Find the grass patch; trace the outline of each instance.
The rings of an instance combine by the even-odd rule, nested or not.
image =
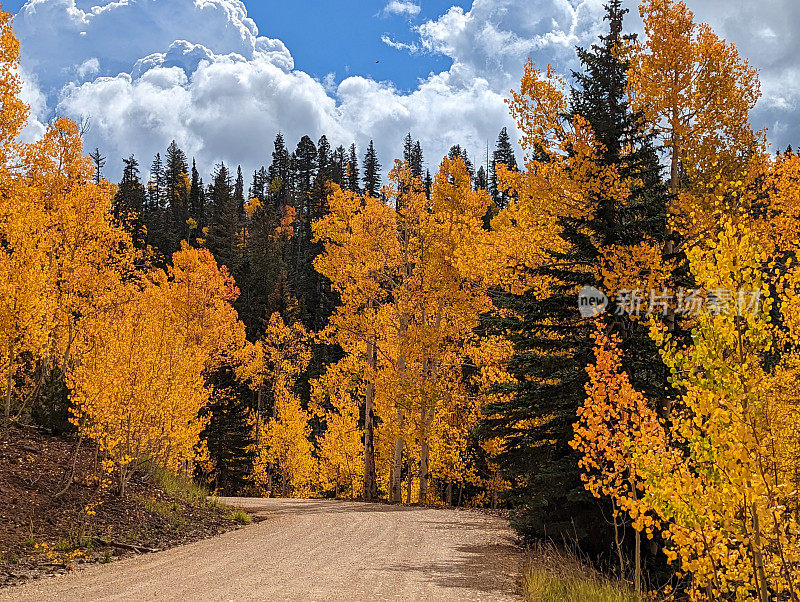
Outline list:
[[[523,577],[523,590],[525,598],[528,602],[637,602],[641,600],[627,584],[609,579],[573,555],[557,549],[552,546],[541,546],[534,550],[532,559],[526,566]]]
[[[246,525],[252,523],[252,518],[247,513],[240,509],[233,509],[226,513],[224,516],[226,519],[233,520],[238,523]]]
[[[153,471],[153,482],[169,496],[176,498],[195,505],[200,505],[205,504],[210,492],[204,487],[181,475],[177,475],[166,469],[159,467]]]
[[[182,526],[185,522],[181,505],[176,502],[161,501],[156,499],[138,498],[138,499],[145,511],[151,514],[160,516],[167,520],[172,526]]]

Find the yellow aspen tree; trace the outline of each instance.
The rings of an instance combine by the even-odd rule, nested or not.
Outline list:
[[[419,450],[419,500],[425,503],[431,474],[431,441],[438,408],[456,398],[451,386],[460,380],[454,376],[462,363],[464,342],[470,339],[482,313],[491,306],[486,290],[466,272],[462,246],[483,233],[482,220],[491,201],[485,191],[475,191],[463,161],[445,159],[434,183],[430,200],[425,196],[420,180],[412,178],[408,166],[398,162],[390,173],[391,185],[383,190],[393,207],[380,201],[335,189],[330,201],[331,214],[314,225],[317,239],[325,243],[325,253],[314,262],[318,270],[332,280],[343,301],[331,319],[331,328],[344,350],[364,358],[366,398],[375,400],[382,422],[382,436],[393,439],[389,484],[390,500],[400,501],[403,459],[414,447]]]
[[[199,417],[200,410],[207,404],[209,392],[205,385],[204,372],[219,359],[219,341],[222,337],[244,339],[244,330],[230,304],[235,296],[235,288],[226,270],[218,268],[209,251],[184,247],[174,257],[169,272],[153,271],[139,283],[134,281],[117,290],[114,309],[86,317],[75,345],[81,361],[71,364],[67,374],[74,423],[82,435],[97,441],[109,460],[106,466],[116,472],[119,493],[123,496],[131,476],[143,467],[159,465],[174,470],[193,460],[200,433],[208,420]]]
[[[24,180],[26,194],[33,195],[44,208],[45,232],[43,239],[47,277],[46,296],[50,308],[44,317],[48,338],[43,374],[54,368],[66,373],[72,358],[73,344],[80,333],[80,320],[112,309],[116,304],[116,292],[122,282],[132,274],[134,256],[129,235],[114,222],[111,212],[113,187],[105,181],[94,185],[90,158],[82,156],[82,143],[77,125],[67,119],[60,119],[48,128],[41,140],[23,148]]]
[[[263,339],[244,348],[237,371],[237,376],[261,396],[267,391],[272,399],[272,416],[268,421],[262,421],[260,407],[252,419],[255,432],[255,458],[252,479],[257,486],[273,494],[278,489],[283,496],[308,497],[312,492],[317,472],[316,459],[313,455],[313,447],[309,439],[312,430],[309,425],[310,413],[302,408],[301,402],[294,390],[298,376],[306,369],[311,358],[310,346],[313,336],[299,323],[286,325],[278,312],[270,317]],[[278,483],[273,482],[273,475],[278,475]]]
[[[311,395],[315,414],[325,423],[325,431],[318,445],[319,471],[320,486],[327,491],[333,490],[335,498],[346,497],[353,499],[358,496],[363,463],[362,448],[362,431],[359,425],[359,399],[363,398],[363,383],[356,356],[347,356],[335,364],[328,366],[324,374],[313,382]]]
[[[763,152],[763,134],[753,132],[750,123],[750,113],[761,93],[756,70],[739,56],[735,46],[717,37],[708,25],[696,23],[685,2],[673,0],[645,0],[639,8],[644,24],[645,37],[630,48],[629,92],[632,106],[661,139],[670,156],[670,189],[676,203],[673,212],[675,230],[688,235],[683,219],[692,211],[706,209],[693,194],[699,192],[703,197],[713,162],[722,172],[722,177],[728,180]]]
[[[679,346],[663,328],[653,325],[653,335],[662,347],[662,357],[672,373],[672,384],[680,393],[679,408],[671,417],[672,447],[665,451],[642,445],[638,451],[639,470],[645,482],[643,500],[662,520],[667,556],[692,576],[691,589],[695,597],[769,600],[777,597],[798,598],[799,525],[790,508],[797,508],[796,469],[789,460],[795,453],[796,414],[789,408],[797,408],[798,397],[791,383],[798,378],[797,346],[773,321],[775,311],[786,317],[796,304],[791,301],[797,290],[770,293],[771,266],[754,231],[728,221],[707,244],[688,251],[691,270],[698,284],[710,294],[709,310],[698,317],[690,346]]]
[[[586,385],[587,401],[579,411],[571,446],[581,453],[580,466],[585,471],[582,475],[586,488],[596,497],[610,497],[613,502],[613,522],[621,576],[625,578],[625,567],[619,530],[621,515],[626,514],[632,519],[635,532],[634,582],[637,593],[642,591],[640,532],[645,531],[650,538],[658,523],[647,504],[643,503],[644,481],[639,470],[637,448],[647,448],[654,452],[663,451],[666,445],[665,432],[655,411],[643,396],[632,387],[621,365],[620,340],[616,334],[607,335],[605,323],[599,321],[593,337],[595,341],[595,363],[587,367],[589,381]]]
[[[325,244],[325,251],[314,260],[315,269],[330,280],[340,297],[340,303],[330,320],[330,335],[348,354],[361,358],[364,386],[364,417],[362,498],[371,501],[377,496],[377,478],[375,464],[374,418],[376,413],[375,402],[375,380],[379,361],[385,360],[385,318],[381,314],[381,309],[391,302],[392,289],[396,287],[400,262],[396,215],[392,209],[379,199],[366,195],[362,197],[334,185],[329,200],[330,213],[313,224],[315,241]]]

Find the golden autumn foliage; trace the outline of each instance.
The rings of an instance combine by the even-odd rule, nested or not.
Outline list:
[[[587,488],[595,494],[608,496],[633,519],[633,527],[649,534],[658,529],[666,542],[665,554],[690,576],[689,591],[695,599],[772,599],[772,595],[797,596],[799,551],[796,512],[800,506],[798,496],[797,395],[793,384],[800,375],[800,359],[793,325],[797,294],[795,268],[776,274],[755,231],[728,221],[714,238],[688,252],[694,280],[707,292],[736,291],[723,305],[698,316],[690,345],[680,345],[662,324],[652,321],[652,334],[672,375],[671,382],[679,394],[669,418],[668,428],[661,424],[643,396],[632,388],[619,364],[616,339],[597,334],[596,364],[589,367],[588,399],[579,416],[573,444],[581,453]]]
[[[542,73],[530,61],[526,64],[519,91],[512,91],[509,107],[521,133],[520,143],[525,153],[523,171],[512,171],[500,166],[498,175],[499,187],[510,192],[515,199],[492,220],[492,232],[475,239],[484,242],[484,253],[470,249],[472,257],[479,258],[486,267],[485,280],[516,292],[532,287],[542,290],[549,283],[530,278],[531,271],[551,260],[551,252],[565,250],[565,242],[561,237],[561,220],[566,217],[577,218],[590,216],[593,211],[593,198],[600,196],[624,203],[630,191],[614,166],[599,164],[597,144],[586,120],[577,115],[571,120],[564,119],[568,104],[563,82],[549,65]]]
[[[110,310],[116,303],[116,292],[133,270],[133,256],[130,238],[113,220],[110,214],[112,191],[109,184],[95,185],[91,180],[90,162],[81,154],[81,144],[77,125],[62,118],[50,127],[40,141],[19,148],[21,166],[4,179],[8,192],[0,203],[0,215],[4,216],[2,237],[8,241],[0,260],[3,266],[0,287],[4,290],[0,310],[6,317],[1,365],[6,381],[6,407],[10,405],[12,381],[22,354],[26,352],[43,361],[47,370],[57,369],[65,373],[72,359],[74,342],[81,332],[82,321]]]
[[[619,348],[620,340],[616,334],[608,335],[600,321],[594,335],[596,363],[587,367],[589,381],[586,386],[587,401],[578,413],[578,420],[575,425],[575,437],[570,443],[581,455],[580,466],[584,471],[582,477],[588,490],[596,497],[609,496],[613,501],[613,521],[621,573],[625,572],[618,525],[622,514],[630,516],[636,533],[635,583],[637,591],[641,591],[641,552],[639,532],[646,531],[650,538],[658,524],[650,507],[642,501],[644,484],[639,463],[639,450],[645,448],[654,453],[662,453],[666,448],[666,434],[654,410],[643,396],[633,388],[622,368]]]
[[[311,397],[315,415],[325,422],[325,431],[318,445],[319,471],[319,486],[324,491],[333,491],[335,497],[346,497],[353,499],[360,495],[359,483],[362,477],[363,461],[362,431],[359,424],[359,412],[360,400],[365,393],[358,358],[352,355],[327,368],[324,375],[312,382]]]
[[[480,315],[490,307],[489,297],[464,251],[484,234],[481,222],[491,201],[485,191],[474,191],[464,161],[445,159],[433,184],[430,200],[425,196],[420,180],[411,177],[409,167],[398,162],[391,173],[392,184],[383,190],[392,204],[335,188],[330,198],[330,214],[314,224],[316,238],[325,244],[325,252],[314,262],[317,269],[331,280],[342,301],[331,319],[330,334],[351,358],[350,370],[359,360],[365,386],[364,394],[382,421],[375,442],[381,482],[391,491],[390,498],[399,501],[402,493],[400,475],[404,463],[419,464],[419,500],[426,501],[431,476],[455,484],[467,476],[466,442],[470,425],[476,423],[480,402],[468,389],[461,373]],[[370,347],[375,349],[374,361],[370,362]]]
[[[685,2],[673,0],[646,0],[638,7],[644,23],[644,41],[636,43],[631,50],[631,64],[629,76],[631,99],[634,109],[641,111],[645,122],[657,132],[670,152],[672,194],[678,193],[678,172],[682,168],[690,182],[702,181],[714,162],[718,162],[727,174],[742,167],[743,157],[759,149],[763,137],[751,130],[749,115],[761,93],[756,70],[740,57],[735,47],[718,37],[707,24],[697,24]]]
[[[193,459],[204,420],[197,417],[208,398],[204,373],[224,361],[244,342],[244,329],[231,305],[238,292],[226,269],[219,269],[210,252],[182,246],[166,272],[135,270],[137,257],[128,233],[112,217],[113,186],[106,182],[95,183],[91,159],[83,155],[79,127],[67,119],[57,119],[38,141],[26,145],[15,142],[28,113],[19,98],[18,45],[10,29],[10,16],[0,11],[0,191],[0,374],[3,378],[6,416],[11,414],[12,398],[19,400],[19,414],[55,373],[63,374],[70,391],[72,418],[81,436],[96,440],[105,457],[104,468],[115,473],[121,494],[133,472],[144,463],[178,469]],[[36,367],[31,378],[19,379],[20,367]]]
[[[312,454],[309,423],[310,413],[303,409],[299,398],[294,390],[298,376],[306,369],[311,358],[310,345],[313,337],[299,322],[287,327],[279,313],[271,315],[264,337],[254,344],[249,344],[242,348],[237,376],[259,394],[259,401],[266,392],[272,400],[272,417],[266,421],[261,420],[261,402],[257,411],[250,419],[255,433],[255,458],[251,480],[263,492],[279,491],[283,496],[307,497],[311,494],[317,471],[316,461]]]
[[[204,371],[220,360],[227,350],[220,350],[220,342],[238,335],[244,337],[243,328],[229,304],[236,291],[224,268],[219,269],[208,251],[189,248],[185,246],[175,254],[170,272],[151,272],[141,285],[132,284],[118,292],[115,309],[86,320],[85,332],[78,340],[80,362],[68,372],[75,423],[81,434],[97,441],[114,465],[122,494],[131,475],[145,463],[153,463],[177,470],[192,459],[206,420],[197,416],[210,397],[204,381]]]

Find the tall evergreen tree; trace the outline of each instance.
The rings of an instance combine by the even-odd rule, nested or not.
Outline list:
[[[488,187],[488,181],[485,168],[481,165],[478,169],[475,179],[474,184],[476,190],[486,190]]]
[[[148,198],[146,209],[143,213],[143,218],[146,226],[147,238],[147,245],[151,246],[156,253],[157,263],[168,260],[173,248],[171,242],[171,222],[168,208],[166,174],[164,164],[161,155],[157,153],[151,165],[150,176],[147,186]]]
[[[378,160],[374,145],[371,139],[364,158],[363,168],[364,176],[363,175],[364,188],[364,192],[374,197],[379,197],[381,186],[381,165]]]
[[[639,118],[627,105],[625,90],[628,65],[615,51],[623,41],[622,28],[624,13],[619,0],[610,0],[605,10],[610,32],[589,50],[578,49],[583,72],[576,74],[576,86],[572,95],[571,110],[587,119],[602,143],[600,162],[616,166],[631,184],[631,202],[622,208],[609,199],[599,196],[594,199],[595,211],[586,219],[562,219],[563,237],[568,244],[567,251],[552,253],[553,260],[538,273],[553,282],[550,293],[542,296],[532,291],[518,296],[500,296],[495,303],[502,309],[511,309],[517,317],[497,317],[488,321],[491,326],[506,333],[516,349],[509,368],[517,381],[502,388],[510,400],[488,406],[482,432],[488,437],[503,436],[507,443],[497,462],[509,480],[516,484],[508,497],[521,510],[518,523],[526,536],[577,539],[584,550],[605,551],[607,541],[597,527],[604,524],[598,505],[584,489],[575,452],[568,445],[576,415],[585,398],[586,367],[592,360],[592,320],[582,319],[577,308],[577,291],[587,284],[603,289],[598,270],[587,270],[584,266],[597,266],[605,246],[613,244],[635,244],[648,238],[657,240],[665,235],[668,194],[661,177],[661,166]],[[626,338],[625,364],[639,389],[653,395],[663,395],[667,377],[655,349],[642,325],[620,318],[615,326]]]
[[[404,140],[403,151],[403,160],[410,168],[412,177],[418,178],[422,179],[423,161],[423,157],[421,145],[419,141],[414,141],[409,132]]]
[[[190,183],[188,173],[188,165],[185,153],[178,146],[174,139],[167,149],[164,173],[164,183],[167,207],[169,212],[169,235],[163,243],[169,247],[161,249],[167,256],[171,256],[180,246],[180,240],[189,240],[189,205]]]
[[[281,207],[292,204],[291,199],[292,182],[291,179],[291,156],[287,148],[282,133],[277,133],[274,143],[274,149],[272,155],[272,162],[269,168],[269,186],[270,192],[274,197],[274,204]]]
[[[424,158],[420,141],[418,139],[414,144],[410,157],[409,163],[411,171],[412,177],[418,178],[422,179],[423,175]]]
[[[237,175],[234,186],[233,199],[236,205],[240,221],[244,219],[245,213],[244,179],[241,166],[237,166]]]
[[[347,162],[346,151],[343,146],[339,146],[332,152],[330,171],[330,181],[342,187],[346,186],[346,166]]]
[[[252,396],[237,380],[231,367],[224,367],[217,370],[209,376],[212,392],[210,402],[201,412],[201,416],[209,419],[201,436],[207,447],[211,466],[197,465],[195,477],[220,494],[239,495],[244,492],[253,462],[253,443],[249,421],[248,405],[246,401]]]
[[[191,173],[191,180],[189,194],[189,216],[193,221],[190,236],[193,243],[199,237],[203,237],[203,230],[206,226],[205,195],[204,185],[196,166],[196,162],[193,158]]]
[[[213,216],[209,227],[206,245],[215,257],[220,265],[225,265],[235,277],[238,266],[240,255],[239,240],[240,216],[237,201],[234,194],[234,186],[228,169],[224,163],[220,163],[216,170],[213,183],[209,188],[208,195],[211,203]]]
[[[253,173],[253,179],[248,191],[248,199],[257,199],[262,206],[268,202],[269,194],[269,176],[266,168],[262,166],[261,168]]]
[[[113,209],[115,219],[126,227],[131,234],[134,244],[138,248],[144,248],[146,243],[145,236],[145,225],[142,217],[147,201],[145,188],[141,182],[138,162],[132,154],[129,158],[123,160],[123,175],[114,198]]]
[[[317,144],[317,177],[323,181],[329,181],[331,177],[332,159],[332,153],[330,145],[326,136],[322,135]]]
[[[346,177],[346,185],[347,189],[355,193],[360,193],[359,163],[357,153],[356,145],[354,143],[350,146],[347,160]]]
[[[515,155],[507,129],[504,127],[499,133],[496,145],[496,150],[493,152],[491,164],[489,171],[489,184],[488,188],[493,198],[498,209],[502,209],[508,204],[509,196],[507,191],[499,190],[497,176],[497,169],[499,165],[503,165],[510,170],[517,170],[517,163]]]
[[[165,198],[165,190],[166,186],[165,181],[164,165],[160,153],[157,153],[151,165],[150,174],[150,178],[148,182],[148,190],[149,210],[154,213],[166,207]]]

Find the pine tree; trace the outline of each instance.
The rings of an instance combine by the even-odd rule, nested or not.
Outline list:
[[[269,188],[271,193],[274,197],[274,203],[278,206],[282,207],[287,205],[291,205],[291,193],[293,184],[291,180],[291,157],[286,146],[282,133],[277,133],[274,143],[274,149],[272,155],[272,162],[269,168]]]
[[[350,147],[347,161],[346,178],[346,188],[355,193],[360,193],[359,161],[358,160],[356,146],[354,142]]]
[[[147,232],[147,245],[151,246],[159,259],[157,263],[161,264],[165,263],[170,254],[173,245],[170,244],[170,234],[171,226],[168,208],[166,174],[164,164],[161,155],[157,153],[151,165],[150,176],[147,186],[148,192],[148,201],[146,209],[143,214]]]
[[[481,165],[478,169],[475,179],[474,184],[476,190],[487,190],[488,186],[488,181],[485,168]]]
[[[206,246],[212,253],[219,264],[227,266],[230,272],[235,275],[239,266],[240,252],[239,237],[240,219],[237,201],[234,194],[234,187],[228,169],[223,162],[217,166],[213,184],[210,187],[208,193],[212,208],[213,216],[208,231]]]
[[[410,157],[409,165],[411,169],[412,178],[413,177],[422,179],[424,161],[422,149],[420,141],[418,139],[414,144]]]
[[[553,260],[538,273],[554,282],[547,296],[531,291],[519,296],[502,296],[495,301],[499,307],[513,311],[518,317],[494,318],[492,326],[507,333],[516,350],[509,367],[517,382],[503,387],[511,400],[487,407],[484,436],[506,438],[506,448],[497,460],[507,479],[517,483],[509,497],[521,509],[519,526],[527,536],[578,539],[584,551],[603,542],[597,527],[603,523],[597,507],[583,489],[575,453],[569,446],[576,414],[585,399],[586,367],[592,360],[592,321],[580,318],[575,294],[584,284],[604,288],[598,271],[583,266],[597,266],[607,245],[636,243],[664,236],[668,194],[661,179],[661,167],[649,137],[641,131],[640,121],[627,105],[625,91],[628,66],[614,51],[622,41],[622,22],[625,11],[620,8],[620,0],[611,0],[606,8],[611,31],[589,50],[578,50],[583,72],[575,75],[577,86],[572,93],[571,110],[587,119],[602,143],[600,163],[616,166],[631,184],[630,207],[617,207],[611,199],[595,198],[595,213],[587,219],[562,219],[563,238],[568,245],[567,251],[552,253]],[[644,328],[620,319],[616,328],[625,333],[627,355],[622,362],[637,379],[635,386],[642,391],[663,396],[667,377]],[[605,551],[603,543],[596,551]]]
[[[252,182],[249,188],[248,195],[248,199],[257,199],[261,206],[268,202],[269,194],[269,177],[268,172],[264,166],[254,172]]]
[[[123,224],[130,233],[135,246],[142,249],[145,244],[145,237],[144,222],[142,216],[147,202],[146,191],[140,180],[138,162],[132,154],[129,158],[123,160],[124,167],[123,176],[114,199],[113,208],[114,217],[119,223]]]
[[[201,412],[201,417],[207,417],[209,421],[201,434],[201,438],[208,450],[209,461],[196,465],[196,477],[219,493],[231,495],[241,494],[247,484],[246,478],[251,472],[253,461],[253,442],[249,418],[248,404],[243,401],[251,397],[244,387],[238,383],[232,368],[222,368],[213,372],[210,379],[213,390],[209,404]]]
[[[194,221],[190,226],[190,237],[193,243],[199,237],[203,238],[203,230],[206,226],[205,201],[205,191],[203,182],[196,167],[196,162],[193,158],[191,174],[191,180],[189,194],[189,218]]]
[[[414,140],[409,132],[404,139],[403,148],[403,161],[410,166],[412,161],[412,157],[414,146]]]
[[[243,220],[245,216],[244,180],[241,166],[237,166],[237,175],[234,186],[233,200],[236,206],[240,221]]]
[[[403,161],[410,166],[412,177],[422,179],[423,161],[423,157],[421,145],[419,141],[414,141],[409,132],[404,140],[403,153]]]
[[[322,135],[317,144],[317,177],[323,181],[327,181],[331,179],[332,155],[330,144],[326,136]]]
[[[363,168],[364,174],[363,178],[364,184],[364,192],[374,197],[379,197],[381,186],[381,165],[378,160],[376,152],[371,139],[368,148],[364,158]]]
[[[160,153],[157,153],[151,165],[150,174],[148,185],[149,210],[152,214],[164,208],[165,182],[164,168],[162,159]]]
[[[190,235],[188,222],[189,216],[189,202],[190,184],[188,176],[188,165],[185,153],[178,146],[174,139],[167,149],[164,173],[164,180],[166,200],[170,218],[169,222],[170,232],[165,243],[170,247],[161,249],[165,255],[170,256],[179,248],[181,240],[188,240]]]
[[[330,177],[330,181],[340,186],[344,187],[346,183],[346,167],[347,161],[345,148],[342,146],[338,146],[334,151],[331,158]]]
[[[504,127],[500,132],[497,140],[496,149],[493,153],[492,160],[489,172],[489,184],[488,188],[498,208],[502,209],[508,204],[509,196],[507,192],[498,189],[497,172],[498,166],[502,164],[509,170],[517,170],[517,163],[516,159],[507,129]]]

